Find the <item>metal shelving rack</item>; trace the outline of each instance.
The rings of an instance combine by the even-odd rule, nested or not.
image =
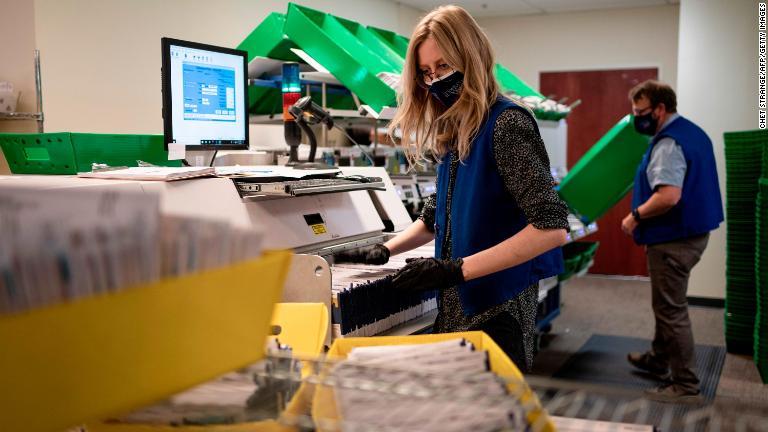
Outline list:
[[[27,112],[0,112],[0,120],[35,120],[37,123],[37,129],[38,133],[44,133],[44,117],[42,105],[42,91],[41,78],[40,55],[39,50],[34,50],[34,57],[35,79],[36,101],[36,112],[31,113]]]
[[[382,122],[391,120],[391,115],[386,114],[374,117],[365,105],[361,104],[359,98],[328,72],[316,71],[314,72],[304,72],[300,74],[303,92],[305,96],[310,96],[313,88],[320,91],[321,99],[315,101],[324,109],[328,111],[335,121],[350,124],[361,124],[369,125],[374,128],[378,127]],[[337,109],[328,107],[327,96],[331,94],[350,94],[356,104],[356,109]],[[249,124],[279,124],[283,122],[280,111],[270,114],[249,114]],[[282,76],[273,76],[268,78],[249,78],[248,85],[252,87],[274,88],[279,89]],[[326,128],[320,128],[319,146],[328,147],[328,132]],[[378,138],[374,133],[374,148],[378,147]]]

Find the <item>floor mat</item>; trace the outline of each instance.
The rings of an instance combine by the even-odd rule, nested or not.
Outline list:
[[[553,375],[554,378],[587,382],[628,388],[643,389],[657,386],[661,383],[654,377],[632,367],[626,360],[627,353],[634,351],[639,352],[646,352],[650,347],[651,341],[646,339],[627,337],[595,334],[589,338],[577,353],[573,354],[559,370]],[[695,345],[696,366],[695,370],[701,382],[701,392],[706,400],[714,399],[725,358],[725,346]]]
[[[569,358],[553,376],[554,378],[629,390],[637,390],[636,397],[642,399],[642,390],[660,385],[661,381],[632,367],[626,360],[627,352],[644,352],[650,348],[651,340],[639,338],[594,334],[584,344],[579,350]],[[640,421],[625,418],[610,408],[588,418],[611,421],[624,421],[635,423],[654,425],[662,431],[688,430],[697,432],[708,430],[708,421],[696,422],[692,425],[687,424],[689,418],[696,418],[697,414],[714,400],[725,358],[725,346],[695,345],[696,372],[700,380],[701,391],[705,401],[704,406],[648,402],[648,411]],[[583,417],[590,410],[599,404],[588,399],[578,413],[570,413],[575,417]],[[619,400],[613,401],[617,407],[621,404]],[[540,397],[547,398],[545,393]]]

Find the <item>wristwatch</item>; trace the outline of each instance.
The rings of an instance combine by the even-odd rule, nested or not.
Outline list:
[[[636,222],[640,222],[641,220],[641,218],[639,212],[637,208],[633,208],[631,212],[632,215]]]

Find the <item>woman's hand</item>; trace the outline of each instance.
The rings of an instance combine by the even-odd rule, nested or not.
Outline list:
[[[405,291],[429,291],[446,289],[464,282],[462,270],[463,261],[461,258],[450,260],[440,260],[433,258],[415,258],[406,260],[407,265],[398,271],[393,278],[392,282],[395,289]]]
[[[390,255],[390,250],[385,246],[381,244],[377,244],[372,246],[368,246],[340,252],[333,255],[334,263],[354,263],[378,265],[382,265],[388,262]]]

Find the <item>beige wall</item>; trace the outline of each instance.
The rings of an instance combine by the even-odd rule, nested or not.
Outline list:
[[[721,191],[725,199],[725,163],[723,137],[724,131],[753,130],[758,128],[757,102],[758,50],[757,17],[757,0],[682,0],[680,10],[678,110],[703,128],[713,140],[719,175]],[[689,285],[689,295],[723,299],[725,292],[725,223],[720,228],[712,233],[708,247],[700,263],[694,268]],[[727,102],[720,103],[723,96]]]
[[[658,67],[661,79],[675,86],[677,81],[678,6],[651,7],[516,17],[482,18],[477,20],[488,34],[494,46],[498,61],[535,88],[539,89],[539,73],[545,71],[595,70],[639,67]],[[578,109],[589,109],[583,106]]]
[[[34,69],[35,32],[34,21],[34,2],[27,0],[0,0],[0,10],[4,17],[12,17],[12,19],[3,19],[0,23],[0,63],[0,81],[11,82],[14,86],[15,91],[21,91],[22,95],[17,111],[24,112],[34,112],[36,108]],[[36,126],[34,121],[0,122],[0,131],[35,130]]]
[[[0,81],[13,83],[15,92],[21,92],[21,98],[16,110],[22,112],[35,112],[36,104],[34,69],[35,29],[34,22],[34,3],[29,0],[0,0],[0,7],[3,17],[12,17],[12,19],[3,19],[0,23]],[[32,121],[0,121],[0,132],[36,132],[36,122]],[[0,174],[6,174],[10,173],[4,157],[0,151]]]
[[[162,133],[160,78],[160,38],[166,36],[224,46],[236,46],[272,11],[286,12],[287,2],[275,0],[231,0],[214,2],[202,0],[35,0],[35,15],[37,46],[41,49],[47,131],[67,131],[121,133]],[[420,11],[386,0],[317,0],[300,2],[307,6],[372,25],[408,33],[420,15]]]

